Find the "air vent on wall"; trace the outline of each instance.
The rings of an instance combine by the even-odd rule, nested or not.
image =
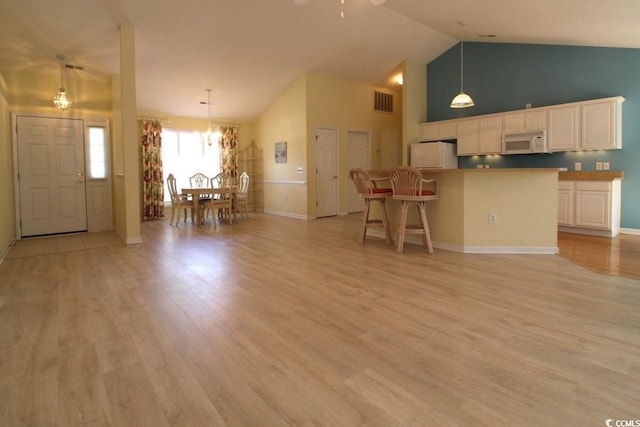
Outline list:
[[[378,112],[389,113],[393,113],[393,96],[392,94],[375,91],[374,94],[374,111]]]

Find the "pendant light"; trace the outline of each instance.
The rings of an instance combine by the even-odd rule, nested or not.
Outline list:
[[[217,144],[221,135],[220,131],[218,129],[212,130],[211,117],[211,98],[210,100],[212,89],[206,89],[208,96],[207,104],[208,108],[208,128],[206,132],[202,134],[202,139],[208,146],[212,146],[215,142]],[[202,101],[201,104],[205,104]]]
[[[53,100],[55,107],[60,111],[64,111],[68,109],[72,103],[67,94],[64,87],[63,74],[64,76],[64,67],[63,62],[66,58],[62,55],[58,54],[56,57],[60,62],[60,76],[61,74],[60,83],[60,87],[56,95]]]
[[[450,105],[451,108],[466,108],[474,106],[474,102],[470,96],[464,93],[463,86],[463,71],[464,69],[463,65],[464,61],[463,54],[463,45],[462,28],[465,24],[461,21],[457,23],[460,25],[460,92],[452,101]]]

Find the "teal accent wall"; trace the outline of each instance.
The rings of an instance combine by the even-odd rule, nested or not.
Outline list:
[[[427,64],[427,121],[433,121],[524,109],[528,102],[537,107],[622,95],[626,99],[622,106],[622,150],[575,152],[529,155],[459,157],[460,168],[475,168],[477,164],[488,164],[492,167],[566,167],[572,171],[574,162],[582,162],[582,171],[595,171],[595,161],[609,161],[611,170],[623,170],[621,224],[623,228],[640,229],[640,49],[636,49],[464,42],[464,91],[472,97],[476,105],[466,109],[450,109],[449,104],[460,89],[460,43]]]

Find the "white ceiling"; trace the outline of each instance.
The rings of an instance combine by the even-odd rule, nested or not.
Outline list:
[[[135,29],[138,111],[142,113],[196,117],[207,117],[207,108],[199,103],[207,99],[206,88],[212,88],[212,116],[218,120],[241,122],[254,120],[292,82],[306,71],[317,71],[374,85],[387,85],[403,59],[427,63],[458,42],[460,35],[459,21],[464,21],[464,41],[480,41],[640,48],[640,1],[630,0],[388,0],[381,6],[374,6],[367,0],[345,0],[345,19],[340,19],[340,0],[310,0],[304,5],[296,5],[293,0],[190,0],[186,2],[171,0],[0,0],[0,70],[20,70],[58,75],[56,54],[66,55],[68,63],[84,67],[84,71],[66,70],[86,78],[105,78],[119,69],[118,24],[131,21]],[[483,34],[494,34],[497,38],[483,38]]]

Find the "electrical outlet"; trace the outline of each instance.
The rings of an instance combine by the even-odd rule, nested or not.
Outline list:
[[[575,162],[574,165],[574,170],[577,171],[581,171],[581,163],[579,162]]]
[[[489,224],[497,224],[497,214],[495,213],[489,213],[488,220]]]
[[[603,163],[601,162],[596,162],[596,169],[597,171],[601,171],[603,168]]]
[[[610,170],[610,163],[608,162],[603,162],[603,170]]]

